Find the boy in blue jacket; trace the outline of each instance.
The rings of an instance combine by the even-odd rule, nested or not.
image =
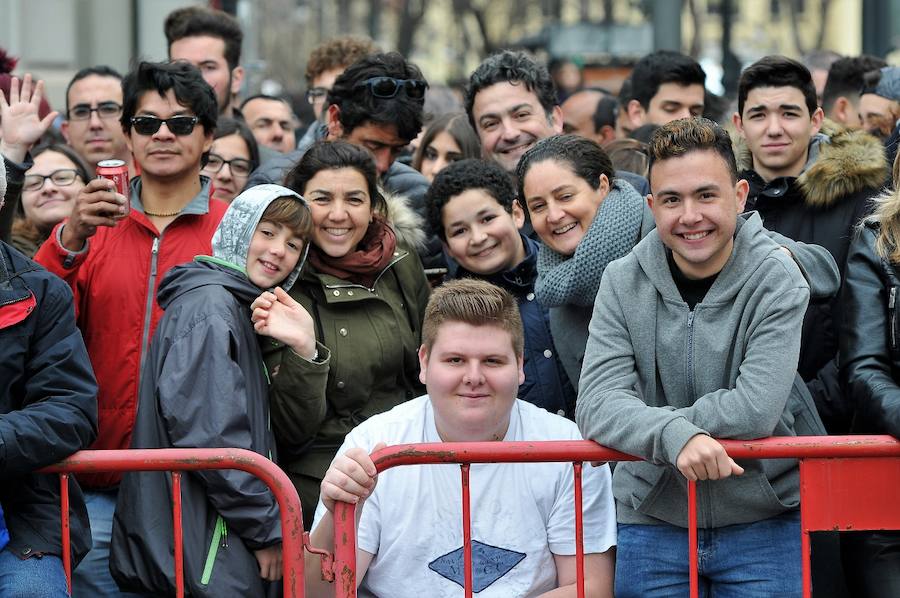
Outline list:
[[[452,278],[480,278],[501,287],[516,298],[525,331],[524,371],[526,379],[519,389],[518,397],[558,415],[574,418],[575,392],[558,358],[550,330],[548,311],[535,297],[534,288],[537,272],[538,242],[522,234],[520,230],[525,222],[524,212],[518,202],[508,174],[497,163],[471,159],[453,163],[439,172],[426,194],[429,223],[440,239],[446,252],[459,265]]]

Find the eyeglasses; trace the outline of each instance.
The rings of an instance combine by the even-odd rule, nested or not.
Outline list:
[[[372,95],[378,98],[391,98],[395,96],[402,87],[407,97],[414,100],[423,99],[428,86],[427,82],[421,80],[407,79],[398,79],[390,77],[382,76],[370,78],[355,85],[353,89],[359,89],[364,87],[368,87]]]
[[[227,164],[229,167],[233,176],[242,177],[248,177],[252,170],[252,163],[248,160],[240,158],[234,158],[230,160],[226,160],[222,157],[213,153],[209,153],[207,162],[204,168],[210,172],[217,173]]]
[[[314,104],[318,101],[323,101],[327,96],[329,89],[322,87],[314,87],[309,89],[306,93],[306,98],[309,104]]]
[[[75,169],[59,169],[48,175],[33,174],[24,176],[23,190],[28,191],[37,191],[41,189],[45,183],[46,179],[50,179],[56,186],[69,186],[80,176]]]
[[[92,113],[96,112],[101,119],[113,118],[117,117],[121,114],[122,106],[115,102],[110,101],[98,103],[97,107],[92,107],[87,104],[79,104],[68,110],[68,119],[71,121],[77,121],[90,120]]]
[[[168,129],[172,134],[180,136],[190,135],[199,120],[197,116],[190,116],[183,115],[162,119],[152,116],[138,116],[130,118],[135,131],[139,134],[148,136],[156,133],[164,122]]]

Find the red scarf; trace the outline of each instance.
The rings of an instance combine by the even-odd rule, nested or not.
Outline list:
[[[393,259],[396,246],[396,235],[381,215],[375,215],[366,232],[356,249],[339,258],[329,256],[314,245],[310,248],[309,261],[316,270],[371,289],[376,279]]]

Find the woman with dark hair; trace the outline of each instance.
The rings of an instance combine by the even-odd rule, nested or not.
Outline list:
[[[429,287],[414,246],[423,241],[422,221],[400,198],[383,197],[378,188],[375,161],[366,149],[340,140],[318,142],[311,146],[285,180],[285,185],[304,196],[310,207],[313,223],[308,263],[286,301],[264,293],[252,306],[257,330],[273,325],[281,329],[303,329],[312,323],[317,343],[311,357],[296,353],[294,338],[281,338],[266,345],[264,352],[271,379],[270,396],[273,430],[279,443],[279,462],[293,480],[301,499],[306,529],[310,529],[323,476],[347,432],[362,421],[423,393],[418,377],[417,351]]]
[[[258,167],[260,162],[258,145],[250,129],[241,121],[223,117],[218,120],[212,146],[208,153],[207,160],[201,172],[212,180],[214,198],[230,203],[237,195],[243,191],[250,173]]]
[[[469,123],[465,114],[459,113],[449,113],[438,117],[428,126],[415,152],[412,163],[412,167],[421,172],[429,182],[433,181],[434,177],[439,171],[452,162],[472,158],[481,158],[479,139]]]
[[[48,237],[55,226],[70,215],[77,195],[91,178],[89,168],[75,150],[64,144],[51,144],[38,147],[32,152],[33,164],[25,173],[19,208],[13,224],[11,244],[29,257],[33,257],[37,250]]]
[[[579,380],[594,302],[605,266],[628,253],[654,226],[653,217],[644,199],[629,183],[616,179],[610,158],[596,142],[576,135],[558,135],[541,140],[523,155],[517,167],[518,193],[529,211],[533,228],[543,242],[538,258],[538,278],[534,290],[541,304],[549,307],[551,331],[561,360],[571,381],[577,386]]]

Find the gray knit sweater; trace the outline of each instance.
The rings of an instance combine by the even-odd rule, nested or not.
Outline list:
[[[744,221],[739,218],[733,253],[704,299],[691,312],[675,287],[658,232],[652,231],[629,255],[610,264],[604,275],[593,312],[579,390],[576,418],[584,437],[648,461],[619,464],[613,476],[619,523],[668,523],[684,527],[687,523],[686,480],[673,465],[689,438],[701,432],[717,438],[750,439],[772,436],[824,433],[807,389],[796,373],[800,345],[801,325],[810,294],[809,285],[798,265],[767,235],[757,214]],[[709,528],[758,521],[799,506],[799,475],[795,459],[744,462],[744,475],[698,484],[698,521],[701,528]],[[817,283],[836,288],[839,281],[836,265],[816,274]]]

